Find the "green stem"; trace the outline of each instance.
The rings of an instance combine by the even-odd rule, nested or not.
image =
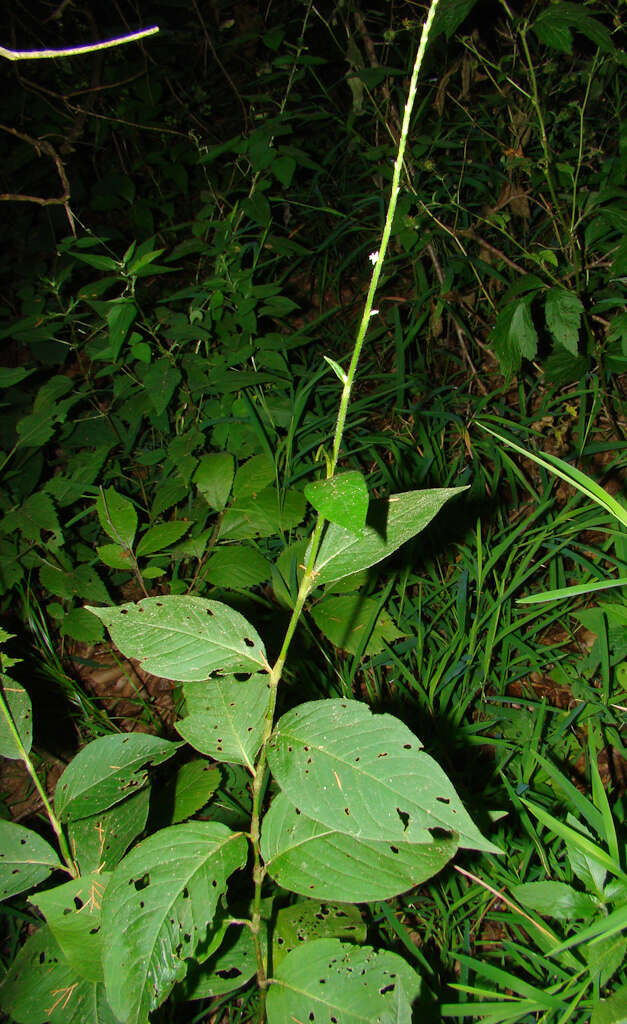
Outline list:
[[[335,430],[332,454],[327,473],[328,478],[333,476],[338,460],[351,393],[358,364],[371,316],[376,314],[372,307],[391,233],[400,187],[400,182],[411,117],[416,95],[418,77],[423,60],[431,27],[439,0],[431,0],[429,11],[423,28],[410,82],[404,113],[399,143],[394,168],[390,198],[385,222],[378,252],[375,259],[369,288],[349,368],[344,383]]]
[[[261,939],[262,920],[261,915],[262,889],[266,871],[261,858],[260,847],[261,816],[267,776],[267,748],[274,726],[277,692],[290,645],[302,613],[306,599],[315,585],[315,565],[325,525],[325,518],[319,514],[313,531],[297,596],[280,652],[270,672],[269,679],[270,690],[260,750],[255,768],[253,781],[250,838],[253,851],[253,869],[254,891],[251,927],[255,945],[259,994],[258,1021],[262,1024],[265,1019],[265,1002],[268,982]],[[394,170],[391,193],[378,254],[374,262],[370,285],[356,339],[349,369],[344,380],[334,437],[332,455],[327,467],[327,477],[333,476],[337,465],[353,383],[371,315],[375,315],[372,306],[390,236],[400,187],[400,179],[419,73],[425,53],[428,37],[439,0],[431,0],[430,8],[423,29],[410,83]]]
[[[60,852],[65,863],[65,870],[73,877],[78,877],[79,872],[73,860],[64,834],[60,823],[53,811],[44,788],[41,783],[16,727],[11,713],[3,694],[0,691],[0,708],[4,716],[8,729],[11,734],[16,747],[30,777],[38,793],[44,807],[52,828],[56,836]]]

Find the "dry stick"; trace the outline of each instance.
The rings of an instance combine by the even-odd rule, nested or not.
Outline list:
[[[0,194],[0,201],[7,201],[30,202],[43,206],[60,205],[64,207],[70,226],[73,235],[76,236],[74,218],[69,206],[70,193],[70,185],[61,159],[52,145],[47,141],[34,139],[28,135],[8,126],[0,124],[0,129],[20,139],[35,148],[39,156],[43,151],[54,160],[63,189],[63,194],[58,197],[45,198],[23,194],[14,194],[8,193]]]

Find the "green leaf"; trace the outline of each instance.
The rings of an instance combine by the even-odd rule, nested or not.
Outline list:
[[[213,673],[238,672],[254,672],[268,667],[264,646],[256,631],[242,615],[220,602],[187,596],[165,596],[145,599],[136,604],[128,604],[113,608],[88,608],[105,623],[115,645],[125,656],[137,659],[145,671],[170,679],[185,682],[205,680]]]
[[[111,871],[116,867],[130,845],[143,830],[147,822],[150,799],[150,787],[145,787],[122,800],[109,809],[88,817],[72,820],[68,824],[68,833],[71,848],[83,875],[96,871]]]
[[[590,1018],[590,1024],[623,1024],[627,1018],[627,984],[622,984],[609,998],[600,1000],[595,1007]]]
[[[279,156],[274,160],[270,166],[271,172],[286,189],[290,186],[294,172],[296,168],[296,162],[293,157],[285,156]]]
[[[253,222],[265,228],[269,226],[271,222],[271,212],[269,203],[263,194],[257,191],[253,193],[251,197],[242,200],[241,206],[244,211]]]
[[[559,0],[543,10],[533,23],[532,27],[541,43],[566,54],[572,54],[572,30],[580,32],[603,50],[609,51],[614,49],[611,36],[605,25],[590,14],[583,5],[565,0]]]
[[[245,498],[256,498],[259,493],[275,481],[276,471],[273,461],[264,453],[251,458],[238,467],[233,484],[233,494],[236,501]]]
[[[339,1024],[380,1024],[384,1019],[399,1024],[412,1024],[411,1004],[420,992],[420,978],[400,956],[386,951],[377,952],[371,948],[346,944],[336,939],[319,939],[296,948],[281,962],[268,990],[267,1003],[268,1024],[292,1024],[296,1021],[335,1020]]]
[[[92,816],[106,810],[148,783],[147,768],[159,764],[170,758],[182,744],[139,733],[128,734],[103,736],[86,745],[73,759],[60,777],[55,790],[55,809],[58,817],[64,822]]]
[[[205,574],[205,578],[214,586],[241,590],[249,589],[270,579],[272,575],[272,564],[257,549],[248,545],[223,546],[215,550],[208,562]]]
[[[193,480],[205,500],[210,507],[220,511],[224,508],[229,496],[234,476],[234,459],[230,453],[222,452],[202,456],[193,476]]]
[[[175,543],[190,529],[191,521],[174,521],[158,524],[148,529],[142,536],[136,548],[136,556],[141,557],[161,551]]]
[[[545,314],[547,327],[556,341],[567,349],[575,357],[578,353],[578,342],[581,317],[584,309],[583,304],[577,295],[561,287],[551,288],[547,293],[545,304]]]
[[[103,985],[93,983],[79,977],[66,961],[62,951],[48,927],[44,926],[28,938],[5,976],[0,993],[0,1005],[15,1024],[119,1024],[108,1005]]]
[[[18,824],[0,819],[0,899],[6,899],[24,891],[31,890],[50,875],[52,871],[62,866],[58,857],[52,847],[36,833]]]
[[[182,378],[181,372],[165,357],[158,360],[149,367],[143,379],[143,384],[147,391],[151,402],[157,414],[161,415],[167,408],[174,392]]]
[[[109,331],[109,346],[99,354],[99,358],[116,361],[129,330],[137,314],[137,308],[131,299],[116,299],[111,302],[106,315]]]
[[[192,962],[181,988],[181,996],[186,1000],[204,999],[234,991],[250,980],[256,972],[256,953],[251,928],[231,926],[228,930],[226,939],[212,956],[201,964]]]
[[[22,759],[22,753],[15,739],[13,732],[7,719],[7,711],[26,753],[30,751],[32,743],[32,705],[27,691],[18,683],[5,674],[0,674],[0,689],[6,706],[0,707],[0,757],[5,757],[11,759]]]
[[[520,369],[523,357],[534,359],[537,352],[538,337],[532,321],[530,307],[533,296],[526,296],[508,304],[498,314],[490,339],[500,363],[502,371],[507,379]]]
[[[40,491],[32,494],[26,499],[19,509],[9,512],[0,523],[0,532],[8,534],[18,530],[26,537],[38,543],[42,543],[41,530],[54,534],[46,542],[48,547],[58,547],[62,542],[62,532],[53,502],[49,494]]]
[[[600,910],[600,903],[587,893],[579,892],[566,883],[547,881],[541,881],[514,886],[511,890],[513,897],[525,907],[536,911],[540,914],[568,922],[575,918],[588,919]]]
[[[33,412],[19,420],[16,426],[18,437],[18,447],[40,447],[47,443],[53,435],[56,424],[64,422],[68,411],[75,402],[79,400],[78,393],[63,401],[59,401],[73,386],[72,382],[67,376],[57,375],[49,380],[40,388],[33,405]]]
[[[243,764],[252,772],[255,757],[260,747],[269,700],[269,690],[266,676],[254,675],[247,681],[239,681],[231,677],[211,681],[187,683],[183,689],[189,715],[176,723],[177,732],[194,748],[220,762]]]
[[[103,981],[102,953],[101,914],[102,899],[111,875],[96,872],[86,876],[72,880],[54,888],[32,895],[29,901],[38,907],[44,916],[69,965],[80,976],[94,982]]]
[[[7,389],[14,387],[20,383],[30,375],[35,372],[34,368],[28,369],[25,367],[0,367],[0,388]]]
[[[220,824],[211,822],[194,822],[169,827],[143,841],[123,860],[114,873],[105,894],[102,916],[106,991],[113,1011],[126,1024],[146,1021],[148,1013],[162,1003],[175,983],[184,977],[187,967],[186,961],[204,939],[230,875],[245,865],[247,854],[246,838]]]
[[[457,838],[461,847],[497,852],[496,848],[482,837],[469,817],[452,785],[438,764],[422,750],[422,744],[401,721],[389,715],[374,715],[366,704],[356,701],[330,699],[305,703],[287,713],[277,723],[268,745],[268,760],[273,776],[289,800],[308,817],[342,833],[363,840],[427,844],[438,838]]]
[[[363,944],[366,939],[366,926],[358,909],[344,903],[323,902],[308,899],[302,902],[281,908],[277,913],[272,935],[272,963],[275,971],[286,956],[301,944],[324,938],[342,939],[358,944]]]
[[[380,607],[382,602],[357,594],[325,597],[312,608],[311,616],[322,633],[336,646],[353,654],[359,651],[369,655],[377,653],[385,649],[386,643],[391,643],[403,635],[396,627],[390,615]],[[365,637],[367,641],[364,647]]]
[[[117,544],[99,545],[96,550],[101,561],[110,568],[131,571],[133,570],[133,562],[130,548],[124,548]]]
[[[453,839],[440,839],[421,844],[415,843],[363,840],[333,829],[309,818],[289,801],[284,793],[278,793],[263,821],[261,851],[268,872],[282,888],[307,896],[353,903],[370,902],[392,898],[422,883],[437,874],[454,855],[459,845]]]
[[[134,505],[126,498],[118,493],[112,487],[100,491],[96,504],[96,510],[103,530],[118,545],[126,549],[132,548],[138,522],[137,515]]]
[[[305,496],[315,509],[328,520],[348,530],[355,532],[365,527],[369,498],[366,482],[362,474],[356,471],[349,471],[330,478],[309,483],[305,488]]]
[[[445,2],[440,4],[436,11],[432,28],[430,34],[430,39],[432,43],[437,36],[444,32],[448,41],[450,39],[467,16],[477,1],[478,0],[454,0],[454,2]]]
[[[191,817],[206,804],[221,782],[220,770],[203,759],[197,759],[184,764],[179,768],[173,781],[173,786],[166,789],[166,797],[171,787],[173,791],[171,822],[175,824],[186,820]]]
[[[305,498],[299,490],[289,489],[281,494],[275,487],[268,487],[257,494],[235,500],[224,514],[220,527],[219,538],[233,540],[269,536],[287,531],[298,525],[305,516]]]
[[[321,543],[315,565],[315,585],[332,582],[378,563],[424,529],[447,501],[468,488],[460,487],[406,492],[370,503],[366,525],[357,532],[349,531],[333,523],[329,525]]]

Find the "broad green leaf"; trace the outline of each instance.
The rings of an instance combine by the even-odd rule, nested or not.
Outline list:
[[[357,903],[388,899],[408,890],[434,876],[455,854],[459,844],[451,839],[437,839],[421,844],[415,843],[363,840],[330,828],[310,819],[282,793],[278,793],[263,821],[261,850],[267,871],[282,888],[311,897]]]
[[[437,36],[444,32],[448,41],[451,38],[474,6],[477,0],[454,0],[454,2],[442,3],[436,10],[434,19],[430,34],[431,43],[438,37]]]
[[[244,498],[255,497],[264,489],[275,482],[276,470],[273,461],[265,454],[254,456],[241,464],[238,468],[233,484],[233,496],[236,501]]]
[[[100,353],[100,359],[105,358],[115,362],[130,328],[137,314],[137,309],[133,301],[128,299],[120,299],[112,302],[106,316],[109,329],[109,345],[105,352]]]
[[[96,550],[101,561],[110,568],[133,571],[133,564],[130,548],[124,548],[117,544],[99,545]]]
[[[102,899],[110,878],[109,874],[93,873],[31,896],[29,901],[37,906],[44,916],[70,967],[81,977],[94,982],[103,981],[101,918]]]
[[[47,443],[53,435],[56,424],[64,422],[68,411],[74,403],[78,401],[80,397],[78,393],[68,399],[60,400],[74,385],[68,377],[61,375],[57,375],[46,382],[40,389],[34,401],[32,413],[19,420],[16,426],[18,437],[18,447],[40,447]]]
[[[296,162],[294,158],[289,156],[279,156],[274,160],[270,166],[271,172],[285,188],[289,188],[296,166]]]
[[[136,548],[136,555],[140,557],[162,551],[176,542],[187,532],[191,525],[191,521],[181,521],[177,520],[169,522],[158,524],[148,529],[142,536]]]
[[[219,452],[202,456],[194,473],[193,480],[202,495],[210,507],[219,511],[223,509],[228,499],[233,482],[234,474],[234,460],[232,454],[225,452]]]
[[[202,753],[222,762],[242,764],[252,771],[255,757],[260,747],[269,700],[269,690],[266,676],[254,675],[247,681],[239,681],[231,677],[203,682],[193,682],[185,684],[184,693],[189,714],[175,725],[177,731],[189,744]]]
[[[41,490],[30,495],[23,503],[20,508],[10,512],[6,515],[0,524],[0,532],[7,534],[12,533],[18,530],[26,537],[38,543],[42,543],[41,530],[54,535],[45,541],[49,547],[53,546],[58,547],[62,542],[62,532],[54,505],[50,495]]]
[[[258,585],[270,579],[272,574],[272,564],[256,548],[246,545],[229,546],[218,547],[211,556],[207,564],[205,578],[213,585],[219,587],[245,590]]]
[[[4,701],[0,703],[0,757],[5,757],[11,759],[21,759],[22,754],[14,736],[13,731],[7,717],[8,712],[13,727],[16,731],[26,753],[30,752],[32,741],[32,707],[29,695],[23,687],[5,674],[0,674],[0,690]]]
[[[523,356],[531,360],[536,356],[538,339],[532,320],[530,307],[533,296],[526,296],[508,303],[498,314],[490,339],[504,374],[508,379],[520,369]]]
[[[311,616],[322,633],[336,646],[353,654],[360,650],[367,654],[375,654],[385,649],[386,642],[391,643],[403,635],[396,627],[390,615],[382,609],[380,601],[357,594],[330,596],[324,598],[311,609]],[[368,639],[364,650],[363,645],[366,637]]]
[[[189,596],[164,596],[144,599],[137,604],[128,604],[113,608],[88,608],[104,622],[116,647],[127,657],[137,659],[145,671],[166,678],[184,682],[206,680],[212,673],[251,672],[268,668],[264,646],[256,631],[242,615],[222,603]]]
[[[573,30],[586,36],[597,46],[606,51],[613,50],[612,38],[606,26],[585,9],[585,5],[567,0],[561,0],[540,11],[540,15],[534,21],[532,27],[541,43],[566,54],[572,54]]]
[[[555,340],[575,356],[578,352],[579,329],[584,308],[583,304],[576,294],[560,287],[554,287],[547,292],[545,303],[545,314],[547,326]]]
[[[255,948],[252,933],[249,927],[230,927],[226,939],[212,956],[201,964],[192,962],[181,988],[181,996],[186,1000],[204,999],[234,991],[252,978],[257,969]]]
[[[10,388],[14,387],[33,373],[36,372],[34,368],[28,369],[25,367],[0,367],[0,388]]]
[[[362,474],[356,471],[348,471],[323,480],[314,481],[306,485],[304,493],[307,499],[320,514],[330,521],[346,529],[354,532],[365,527],[369,498],[366,482]]]
[[[96,510],[103,530],[118,545],[127,549],[132,548],[138,522],[137,515],[134,505],[111,487],[101,491],[96,502]]]
[[[438,764],[422,750],[422,744],[401,721],[389,715],[374,715],[366,704],[356,701],[330,699],[305,703],[287,713],[278,722],[268,745],[268,760],[273,776],[289,800],[309,818],[347,835],[363,840],[386,841],[392,843],[428,844],[439,838],[456,838],[460,847],[496,852],[496,848],[482,837],[469,817],[452,785]]]
[[[181,371],[171,364],[169,359],[163,357],[150,366],[143,379],[143,384],[146,389],[157,415],[161,415],[166,410],[175,391],[182,378]]]
[[[595,1007],[590,1018],[590,1024],[623,1024],[627,1019],[627,984],[622,984],[609,998],[600,1000]]]
[[[176,824],[186,820],[191,817],[206,804],[221,782],[220,770],[203,759],[196,759],[182,765],[176,773],[173,783],[171,822]],[[166,787],[166,797],[168,797],[170,787]]]
[[[268,487],[256,494],[233,500],[233,504],[224,513],[219,534],[220,539],[235,540],[269,536],[287,531],[298,525],[304,517],[306,505],[303,494],[298,490],[290,489],[281,494],[275,487]]]
[[[230,875],[245,865],[247,854],[246,838],[214,822],[193,822],[166,828],[140,843],[118,866],[106,890],[102,916],[105,979],[108,998],[116,1015],[127,1024],[146,1021],[148,1013],[162,1003],[175,983],[185,977],[187,962],[204,939]]]
[[[45,925],[28,938],[10,968],[0,989],[0,1005],[10,1019],[18,1024],[120,1024],[108,1005],[103,983],[95,984],[79,977],[67,962],[50,929]]]
[[[143,830],[147,822],[150,799],[150,787],[145,787],[106,810],[92,816],[69,821],[68,826],[69,843],[82,875],[97,871],[112,871],[118,864],[133,841]]]
[[[59,629],[61,635],[65,637],[69,636],[81,643],[97,643],[104,640],[104,630],[101,623],[96,620],[92,615],[83,608],[72,608],[62,619]]]
[[[401,957],[393,953],[343,943],[337,939],[319,939],[301,946],[291,952],[280,965],[268,990],[267,1003],[268,1024],[293,1024],[297,1022],[334,1020],[339,1024],[379,1024],[384,1018],[399,1024],[412,1024],[411,1004],[420,992],[420,978]]]
[[[0,819],[0,899],[5,899],[33,888],[49,876],[54,870],[62,866],[55,850],[36,833],[18,824]]]
[[[366,925],[359,910],[345,903],[322,902],[311,899],[278,909],[272,935],[272,962],[275,971],[286,956],[301,944],[324,938],[344,939],[355,944],[363,944],[366,939]]]
[[[574,919],[588,919],[600,910],[600,902],[587,893],[577,891],[571,886],[565,883],[548,880],[517,885],[510,890],[514,899],[521,903],[524,907],[534,910],[543,915],[566,921],[570,921]]]
[[[181,745],[156,737],[139,733],[103,736],[86,745],[72,760],[58,781],[55,792],[55,810],[61,821],[70,821],[93,816],[106,810],[147,784],[148,778],[147,770],[149,766],[160,764],[172,756]]]
[[[333,523],[329,525],[321,543],[315,565],[315,585],[336,581],[378,563],[424,529],[448,500],[466,489],[461,487],[406,492],[370,503],[366,525],[357,532],[349,531]]]

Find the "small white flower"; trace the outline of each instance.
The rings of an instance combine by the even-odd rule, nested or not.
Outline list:
[[[379,314],[379,310],[377,309],[372,309],[370,312],[369,316],[371,317],[375,316]]]
[[[369,259],[373,266],[376,264],[379,258],[379,251],[376,251],[369,254]]]

